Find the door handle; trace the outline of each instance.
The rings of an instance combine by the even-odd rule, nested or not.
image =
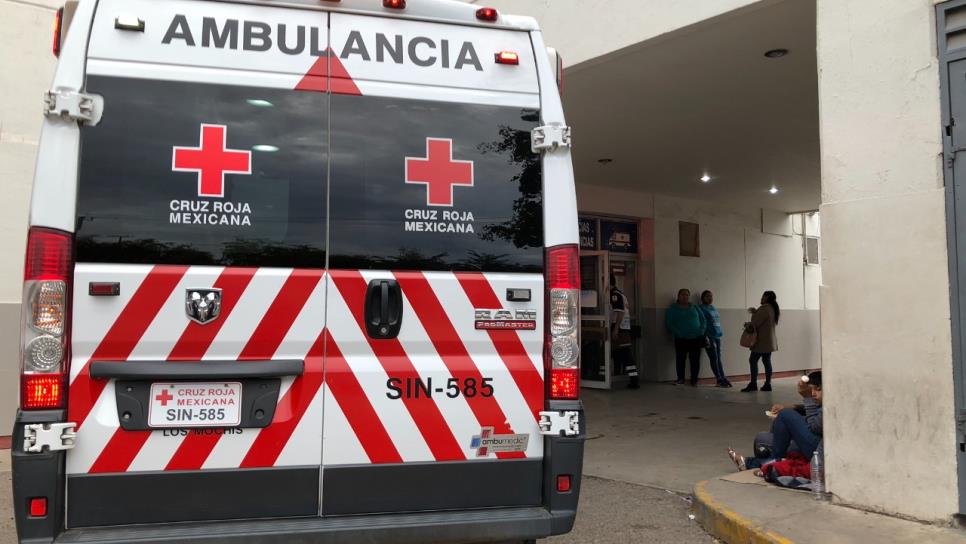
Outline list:
[[[377,339],[392,339],[397,337],[401,327],[403,312],[402,294],[398,281],[390,279],[377,279],[369,282],[367,289],[364,314],[367,333],[370,338]]]

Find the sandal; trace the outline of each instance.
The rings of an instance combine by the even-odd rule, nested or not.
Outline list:
[[[744,456],[737,453],[733,448],[729,447],[727,450],[729,456],[736,466],[738,471],[742,471],[747,470],[746,464]]]

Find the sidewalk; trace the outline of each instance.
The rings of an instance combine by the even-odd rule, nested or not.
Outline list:
[[[938,527],[867,512],[814,500],[810,493],[776,487],[753,475],[751,470],[700,482],[695,486],[693,510],[697,519],[710,534],[728,544],[765,544],[817,543],[826,544],[866,542],[881,543],[906,543],[961,544],[966,542],[966,531]]]

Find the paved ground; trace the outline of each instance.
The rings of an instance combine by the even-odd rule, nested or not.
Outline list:
[[[548,544],[642,542],[707,543],[714,542],[688,515],[690,493],[696,482],[733,471],[734,467],[724,452],[729,444],[749,451],[755,431],[767,429],[770,421],[762,413],[774,402],[794,401],[795,385],[793,378],[777,382],[774,393],[743,394],[739,392],[740,383],[733,389],[647,384],[639,390],[600,391],[584,390],[582,394],[586,405],[590,437],[587,442],[581,503],[575,530],[569,535],[543,541]],[[0,455],[0,544],[14,544],[8,455]]]
[[[571,534],[539,541],[543,544],[614,544],[632,542],[691,544],[709,544],[717,542],[705,532],[698,523],[689,518],[690,497],[663,490],[593,477],[584,477],[583,482],[580,510],[574,530]]]

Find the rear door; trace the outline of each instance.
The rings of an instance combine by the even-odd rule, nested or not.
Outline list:
[[[100,0],[89,49],[87,92],[104,96],[105,108],[102,124],[83,130],[78,192],[69,417],[79,424],[77,443],[67,456],[69,527],[204,520],[319,515],[325,303],[327,132],[327,99],[322,82],[310,75],[327,42],[327,15],[323,12],[192,1]]]
[[[543,443],[535,415],[544,405],[542,349],[544,304],[541,160],[530,149],[530,132],[539,120],[539,96],[533,52],[528,33],[335,13],[331,14],[331,98],[330,255],[323,462],[323,515],[434,510],[541,504]],[[505,50],[520,54],[520,65],[496,65],[495,53]]]

